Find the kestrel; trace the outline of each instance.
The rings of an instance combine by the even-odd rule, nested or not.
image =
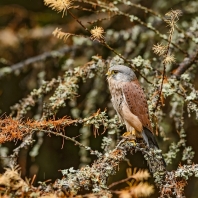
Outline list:
[[[112,97],[112,102],[113,106],[122,122],[126,125],[127,132],[131,133],[135,137],[139,138],[143,138],[147,145],[151,148],[158,149],[158,145],[154,137],[153,130],[151,126],[151,123],[149,119],[149,115],[146,97],[143,90],[140,85],[134,72],[129,67],[121,65],[117,65],[109,68],[107,73],[108,77],[107,77],[109,85],[110,92]]]

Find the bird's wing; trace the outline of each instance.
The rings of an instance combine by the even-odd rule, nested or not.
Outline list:
[[[144,92],[141,87],[138,81],[136,80],[137,81],[125,82],[122,85],[122,89],[125,102],[132,114],[133,114],[138,117],[143,126],[142,136],[146,143],[149,147],[155,149],[159,149],[159,147],[153,133],[152,134],[152,129],[151,124],[149,118],[147,102]],[[165,170],[166,164],[161,154],[158,155],[160,155],[162,159],[160,161],[159,168]],[[150,164],[149,163],[150,169],[152,169],[152,165]]]
[[[124,99],[129,109],[132,113],[138,117],[141,122],[143,126],[143,127],[148,128],[151,132],[152,130],[151,123],[150,123],[148,110],[147,101],[144,92],[141,87],[138,81],[137,80],[135,81],[127,82],[123,82],[122,84],[122,88]]]

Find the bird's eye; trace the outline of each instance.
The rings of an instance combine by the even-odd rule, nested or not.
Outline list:
[[[114,74],[118,73],[118,71],[114,70],[113,72]]]

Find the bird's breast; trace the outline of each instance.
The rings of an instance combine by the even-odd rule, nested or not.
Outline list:
[[[109,80],[109,89],[112,97],[111,101],[112,99],[112,103],[114,108],[120,116],[122,109],[123,98],[122,89],[122,85],[112,78],[110,79]]]

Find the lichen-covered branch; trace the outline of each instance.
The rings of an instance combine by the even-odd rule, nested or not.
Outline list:
[[[77,46],[70,46],[72,47],[66,46],[68,47],[64,47],[58,50],[54,50],[49,52],[46,52],[40,55],[33,57],[27,59],[23,61],[12,65],[8,67],[1,68],[0,71],[0,79],[4,76],[8,74],[10,74],[17,71],[18,72],[24,69],[29,66],[34,64],[38,62],[42,62],[45,61],[50,58],[58,58],[62,57],[67,53],[68,53],[77,49]]]
[[[36,103],[40,97],[44,96],[48,93],[53,89],[56,88],[53,95],[49,98],[49,103],[45,103],[43,115],[45,118],[52,115],[56,114],[56,113],[60,107],[64,107],[66,105],[65,102],[67,99],[71,99],[76,96],[77,96],[78,86],[78,81],[81,79],[85,81],[85,79],[89,78],[93,78],[97,73],[99,74],[103,73],[106,69],[106,65],[103,60],[99,57],[95,57],[95,60],[91,61],[84,65],[85,66],[75,68],[75,70],[71,71],[67,71],[63,77],[64,78],[58,77],[57,79],[53,79],[49,82],[43,82],[43,83],[39,89],[34,89],[27,98],[22,99],[20,102],[11,107],[13,116],[16,112],[17,114],[17,118],[19,119],[23,117],[24,117],[28,110],[30,110]]]

